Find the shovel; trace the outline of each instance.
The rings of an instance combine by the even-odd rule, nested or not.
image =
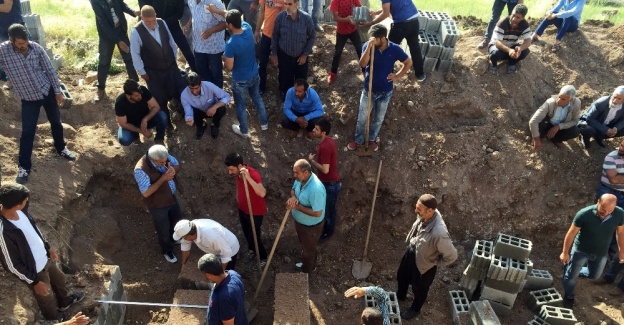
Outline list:
[[[262,273],[261,260],[259,255],[259,251],[258,240],[257,235],[255,227],[254,216],[250,199],[249,191],[248,187],[248,183],[245,177],[243,177],[245,191],[248,207],[252,229],[254,242],[255,253],[258,265],[258,270]],[[266,282],[268,283],[264,287],[258,286],[258,290],[265,292],[269,289],[270,283]],[[257,276],[255,276],[254,279],[257,280]]]
[[[356,156],[371,156],[375,151],[368,147],[369,141],[368,141],[370,133],[370,122],[372,95],[372,87],[374,64],[374,59],[375,47],[374,44],[371,48],[370,61],[368,93],[367,104],[367,117],[365,138],[364,140],[365,142],[364,147],[359,147],[356,152]]]
[[[282,232],[288,219],[289,215],[291,211],[290,209],[287,209],[277,234],[270,253],[268,258],[267,263],[262,273],[258,286],[258,288],[262,288],[262,285],[271,262],[278,243]],[[256,292],[254,296],[254,301],[256,300],[260,291],[261,290],[256,290]]]
[[[382,165],[382,160],[380,160],[378,170],[374,192],[371,211],[369,219],[368,229],[365,244],[364,252],[361,260],[355,260],[352,269],[352,275],[358,280],[367,278],[369,275],[372,268],[372,263],[367,260],[367,252],[369,240],[373,219],[377,193],[379,181]]]

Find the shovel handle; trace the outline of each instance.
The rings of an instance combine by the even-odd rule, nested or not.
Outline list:
[[[370,133],[370,116],[371,112],[372,90],[372,85],[373,77],[374,63],[375,47],[374,44],[371,49],[369,68],[369,83],[368,87],[367,110],[367,118],[365,138],[365,148],[368,149],[368,140]]]
[[[252,230],[254,242],[255,253],[258,265],[258,269],[261,270],[261,262],[259,254],[259,250],[258,241],[257,235],[255,227],[254,215],[252,210],[252,206],[248,187],[248,183],[245,177],[243,175],[244,186],[248,207],[248,208]]]
[[[373,198],[371,211],[369,219],[368,229],[366,239],[365,246],[362,259],[364,262],[366,259],[368,246],[370,234],[372,226],[373,219],[377,193],[380,176],[381,171],[382,167],[382,160],[380,160],[377,174],[376,181]]]
[[[287,209],[277,234],[270,253],[265,268],[264,268],[253,299],[255,301],[257,298],[268,270],[271,262],[278,243],[282,232],[288,219],[291,210]]]

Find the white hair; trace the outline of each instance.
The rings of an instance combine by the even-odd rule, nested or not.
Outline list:
[[[622,86],[619,86],[615,89],[613,93],[614,95],[619,94],[624,94],[624,85],[620,85]]]
[[[168,155],[168,151],[166,147],[162,145],[156,145],[151,146],[148,151],[148,155],[151,159],[156,160],[167,159]]]
[[[566,85],[562,87],[559,93],[559,95],[564,95],[564,94],[568,95],[572,98],[575,98],[576,96],[576,90],[574,86],[572,85]]]

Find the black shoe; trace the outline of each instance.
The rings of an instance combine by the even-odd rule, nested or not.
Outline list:
[[[218,137],[219,133],[219,127],[217,126],[211,125],[211,136],[214,140],[215,139]]]
[[[580,135],[581,141],[581,143],[584,148],[587,149],[590,147],[590,139],[591,138]]]
[[[604,148],[606,147],[605,143],[604,143],[602,138],[595,137],[594,139],[596,143],[600,146]]]
[[[409,320],[417,316],[418,316],[419,312],[413,310],[413,309],[410,308],[402,312],[401,313],[401,317],[402,319]]]
[[[63,307],[59,307],[58,310],[62,312],[68,310],[70,306],[74,304],[79,302],[84,299],[85,295],[85,293],[83,292],[75,292],[71,294],[70,293],[69,299],[70,297],[71,301],[68,305]]]
[[[204,134],[207,127],[207,125],[206,124],[202,124],[204,125],[198,127],[196,131],[196,139],[198,140],[202,138]]]
[[[563,307],[568,309],[572,309],[574,304],[574,299],[572,299],[564,298],[563,303]]]

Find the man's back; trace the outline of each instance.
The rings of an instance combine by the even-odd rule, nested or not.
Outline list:
[[[248,80],[258,74],[258,66],[255,55],[255,45],[253,33],[251,26],[246,22],[243,21],[241,26],[244,31],[240,34],[232,34],[225,47],[224,56],[228,58],[234,58],[234,63],[232,71],[232,79],[235,81],[243,81]]]
[[[235,271],[229,270],[226,278],[216,286],[211,294],[208,309],[206,323],[209,325],[221,325],[224,320],[229,320],[234,318],[234,325],[249,325],[246,314],[244,305],[245,289],[241,276]]]

